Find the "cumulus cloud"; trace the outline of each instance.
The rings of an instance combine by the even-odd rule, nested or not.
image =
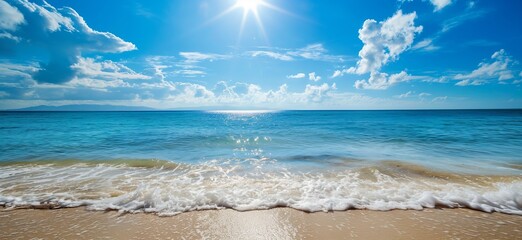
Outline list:
[[[74,9],[66,7],[57,9],[44,1],[42,5],[24,0],[8,0],[7,2],[1,1],[0,7],[4,13],[6,9],[15,8],[18,12],[14,13],[18,20],[14,22],[2,22],[3,28],[10,30],[9,34],[13,37],[8,40],[18,39],[19,41],[13,45],[17,50],[21,51],[25,48],[26,44],[31,44],[31,46],[41,46],[49,52],[49,60],[40,63],[40,70],[33,75],[34,79],[41,83],[64,83],[69,81],[76,77],[77,72],[72,66],[78,63],[81,58],[81,52],[88,52],[117,53],[136,49],[135,45],[125,41],[111,33],[97,31],[90,28],[84,20]],[[22,17],[17,14],[20,13]]]
[[[514,73],[513,66],[515,62],[512,57],[507,54],[503,48],[493,54],[490,59],[490,61],[484,61],[479,64],[478,68],[469,73],[465,74],[458,74],[454,76],[454,80],[460,80],[455,84],[458,86],[479,85],[483,85],[488,83],[493,80],[498,80],[499,82],[503,82],[508,80],[512,80],[515,78]]]
[[[292,75],[288,75],[287,78],[290,79],[298,79],[305,78],[306,76],[306,74],[304,73],[299,73]]]
[[[433,5],[435,7],[434,11],[439,11],[441,10],[452,3],[452,0],[430,0],[430,1]]]
[[[5,92],[3,98],[8,98],[29,101],[94,101],[98,102],[109,101],[153,101],[158,103],[157,107],[163,108],[174,107],[187,107],[236,106],[282,108],[293,106],[301,108],[310,104],[320,104],[324,101],[336,102],[343,99],[335,94],[336,84],[329,85],[325,83],[320,85],[309,84],[299,91],[289,91],[288,86],[284,84],[275,89],[264,90],[260,85],[248,83],[237,83],[229,85],[225,82],[220,82],[212,89],[198,83],[164,81],[156,82],[145,81],[132,83],[119,79],[108,81],[86,78],[76,78],[63,85],[47,84],[37,84],[29,88],[8,87],[0,86],[0,92]]]
[[[357,80],[354,86],[358,89],[384,90],[398,83],[408,81],[414,79],[404,71],[396,74],[390,75],[386,73],[376,72],[371,72],[369,80]]]
[[[356,66],[341,70],[337,70],[333,73],[332,78],[338,77],[347,74],[358,74],[360,75],[370,73],[370,78],[367,80],[360,80],[356,81],[354,86],[359,89],[364,89],[383,90],[397,83],[413,79],[404,71],[397,74],[388,75],[390,74],[380,72],[381,68],[388,63],[397,60],[400,54],[411,48],[415,35],[422,32],[423,26],[415,26],[416,13],[403,14],[400,9],[391,17],[381,22],[371,19],[366,20],[359,32],[359,38],[364,44],[359,53],[360,60],[358,61]]]
[[[24,17],[20,11],[15,7],[12,6],[8,3],[3,0],[0,0],[0,30],[9,31],[13,31],[17,29],[18,25],[22,24],[25,22]]]
[[[414,26],[414,20],[416,17],[416,13],[404,14],[399,10],[390,18],[382,22],[378,22],[372,19],[368,19],[363,23],[363,27],[359,31],[359,37],[364,45],[359,53],[360,59],[357,64],[357,67],[354,72],[358,74],[363,74],[374,71],[380,70],[382,66],[386,64],[390,61],[395,61],[401,53],[405,51],[412,45],[415,34],[419,33],[423,30],[422,26]]]
[[[324,95],[329,91],[336,88],[334,83],[332,86],[330,86],[324,82],[322,85],[311,85],[309,84],[307,85],[303,94],[306,98],[314,102],[318,102],[322,100]]]
[[[315,74],[317,73],[314,72],[312,72],[308,74],[309,80],[316,82],[321,80],[321,77]]]

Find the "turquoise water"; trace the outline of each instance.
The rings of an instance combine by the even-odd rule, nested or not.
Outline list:
[[[87,206],[93,209],[115,209],[123,211],[144,211],[171,214],[201,209],[232,208],[239,210],[262,209],[283,206],[309,211],[322,211],[356,209],[388,210],[393,209],[420,209],[437,205],[521,214],[522,207],[522,110],[440,110],[436,111],[242,111],[118,112],[0,112],[0,204],[7,206],[30,206],[48,204],[57,207]]]

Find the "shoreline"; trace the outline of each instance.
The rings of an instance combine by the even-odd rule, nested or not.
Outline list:
[[[241,212],[229,209],[197,211],[184,213],[168,217],[161,217],[154,214],[141,213],[135,214],[122,214],[115,211],[89,211],[84,207],[46,210],[38,209],[12,209],[0,208],[0,239],[27,239],[31,238],[56,239],[98,239],[102,238],[119,239],[286,239],[431,239],[522,239],[522,216],[497,213],[488,213],[467,209],[451,209],[397,210],[387,211],[353,210],[326,213],[322,212],[310,213],[288,208],[279,208]]]

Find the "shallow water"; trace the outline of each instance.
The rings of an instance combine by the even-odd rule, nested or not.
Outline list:
[[[0,112],[0,204],[10,207],[64,207],[85,206],[98,210],[114,209],[131,212],[142,211],[169,215],[194,210],[228,208],[239,210],[265,209],[284,206],[307,211],[323,211],[357,209],[387,210],[394,209],[419,209],[439,206],[450,207],[465,207],[489,212],[494,211],[522,215],[522,111],[518,110],[464,111],[293,111],[139,112]]]

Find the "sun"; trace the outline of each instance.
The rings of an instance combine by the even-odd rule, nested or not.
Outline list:
[[[238,42],[239,42],[247,21],[248,17],[253,17],[264,39],[268,42],[268,38],[262,22],[260,8],[266,8],[290,15],[294,15],[285,10],[271,4],[269,0],[229,0],[234,3],[232,3],[229,8],[219,14],[205,23],[207,24],[213,22],[222,17],[238,9],[242,9],[243,13],[242,18],[240,22],[240,28],[238,38]]]
[[[257,12],[257,8],[260,4],[264,4],[262,0],[237,0],[236,5],[236,7],[241,8],[246,12]]]

